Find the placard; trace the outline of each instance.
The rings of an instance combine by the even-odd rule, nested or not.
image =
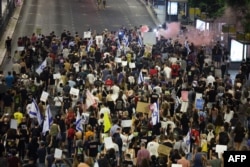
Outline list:
[[[196,108],[200,110],[203,110],[204,106],[204,100],[202,99],[196,99]]]
[[[11,119],[10,126],[11,129],[17,129],[18,125],[17,120],[15,119]]]
[[[121,58],[117,57],[115,59],[116,64],[117,63],[122,63],[122,62]]]
[[[136,68],[135,63],[129,63],[129,68],[135,68],[135,66]]]
[[[79,91],[81,90],[71,87],[70,92],[71,96],[72,95],[78,96],[79,95]]]
[[[84,38],[91,38],[91,32],[89,31],[87,31],[83,33]]]
[[[47,101],[49,94],[48,92],[43,91],[41,96],[40,99],[42,102],[47,102]]]
[[[217,144],[216,147],[215,152],[220,153],[224,153],[222,152],[227,151],[227,145],[221,145]]]
[[[186,102],[187,100],[188,102],[188,91],[181,91],[181,100]]]
[[[127,61],[122,61],[122,66],[124,66],[122,67],[127,66]]]
[[[167,155],[168,156],[169,155],[171,150],[173,149],[169,147],[161,144],[159,144],[158,151],[159,154]]]
[[[121,126],[124,127],[131,127],[132,125],[132,120],[122,120],[121,122]]]
[[[171,167],[182,167],[182,164],[171,164]]]
[[[62,150],[57,148],[56,147],[54,154],[54,158],[57,159],[61,159],[62,157]]]
[[[55,73],[57,74],[53,74],[53,79],[61,79],[61,74],[59,73]]]
[[[106,148],[108,150],[112,148],[113,148],[113,144],[112,137],[108,137],[104,138],[105,149]]]
[[[91,114],[87,113],[82,113],[82,124],[86,124],[85,125],[89,123],[89,115]]]
[[[24,49],[24,47],[17,47],[17,51],[23,51]]]
[[[102,45],[103,44],[103,40],[102,36],[96,36],[95,41],[96,39],[96,44],[98,45]]]
[[[149,113],[150,109],[149,108],[149,103],[141,102],[137,102],[136,111],[137,112]]]

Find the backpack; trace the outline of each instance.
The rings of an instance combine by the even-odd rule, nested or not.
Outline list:
[[[229,141],[229,137],[227,133],[225,132],[220,132],[219,135],[219,144],[223,145],[227,145]]]
[[[207,137],[207,141],[210,142],[212,138],[216,137],[214,136],[214,132],[213,131],[215,130],[209,130]]]

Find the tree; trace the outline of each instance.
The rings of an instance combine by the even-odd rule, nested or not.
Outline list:
[[[225,0],[201,0],[203,1],[197,0],[189,0],[188,2],[190,7],[197,7],[201,9],[201,13],[202,12],[206,13],[208,19],[209,18],[214,19],[219,17],[223,15],[225,8]]]

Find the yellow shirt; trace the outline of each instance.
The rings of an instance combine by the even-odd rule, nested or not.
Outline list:
[[[68,73],[70,71],[71,65],[69,62],[65,62],[64,64],[64,68]]]
[[[14,113],[14,119],[16,119],[18,124],[20,124],[21,123],[23,118],[23,114],[20,112],[18,111]]]

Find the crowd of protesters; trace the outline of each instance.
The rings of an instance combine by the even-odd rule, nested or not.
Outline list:
[[[78,33],[72,34],[68,31],[62,32],[60,38],[54,31],[47,35],[36,35],[20,37],[17,42],[18,49],[12,55],[13,66],[12,71],[5,73],[1,71],[1,98],[0,143],[0,166],[16,167],[21,166],[27,167],[84,166],[114,167],[119,166],[127,167],[131,166],[144,167],[165,167],[174,164],[180,164],[184,167],[201,167],[205,166],[220,167],[223,163],[223,157],[215,151],[216,145],[227,145],[227,150],[249,150],[248,145],[243,141],[249,141],[248,128],[240,118],[241,114],[248,116],[250,104],[249,94],[246,85],[250,69],[250,65],[248,60],[242,62],[239,72],[233,80],[228,73],[229,61],[229,54],[219,41],[214,46],[195,46],[186,38],[184,44],[174,39],[158,38],[156,44],[151,48],[142,44],[140,28],[128,29],[122,27],[116,31],[105,30],[99,34],[93,32],[90,39],[81,38]],[[42,133],[43,125],[35,118],[30,117],[30,105],[35,98],[41,115],[45,118],[46,105],[50,103],[54,118],[49,130],[46,134]],[[76,127],[76,118],[78,113],[90,113],[88,123],[84,126],[83,131],[78,131]],[[202,94],[204,104],[202,109],[196,109],[196,93]],[[155,124],[152,120],[154,116],[152,107],[154,103],[158,103],[158,118]],[[166,155],[158,151],[161,144],[171,149],[170,153]],[[105,146],[103,136],[111,136],[113,144],[109,147]],[[46,66],[39,76],[35,71],[45,59]],[[48,102],[39,101],[43,91],[49,92]],[[57,148],[63,150],[62,159],[54,158],[54,153]],[[132,127],[122,127],[121,122],[125,120],[132,120]],[[208,47],[212,50],[212,62],[206,62]],[[148,103],[148,107],[138,112],[139,102]],[[104,119],[106,113],[111,123],[111,127],[108,131]],[[78,97],[69,93],[72,87],[80,90]],[[95,103],[89,107],[86,102],[89,97],[89,91]],[[18,124],[17,129],[11,128],[11,119],[16,119]],[[188,91],[187,100],[182,99],[182,91]],[[95,41],[96,35],[102,35],[102,41]],[[54,79],[53,74],[60,73],[60,78]],[[222,75],[215,75],[219,69]],[[135,68],[129,65],[135,63]],[[243,106],[244,112],[239,111]]]

